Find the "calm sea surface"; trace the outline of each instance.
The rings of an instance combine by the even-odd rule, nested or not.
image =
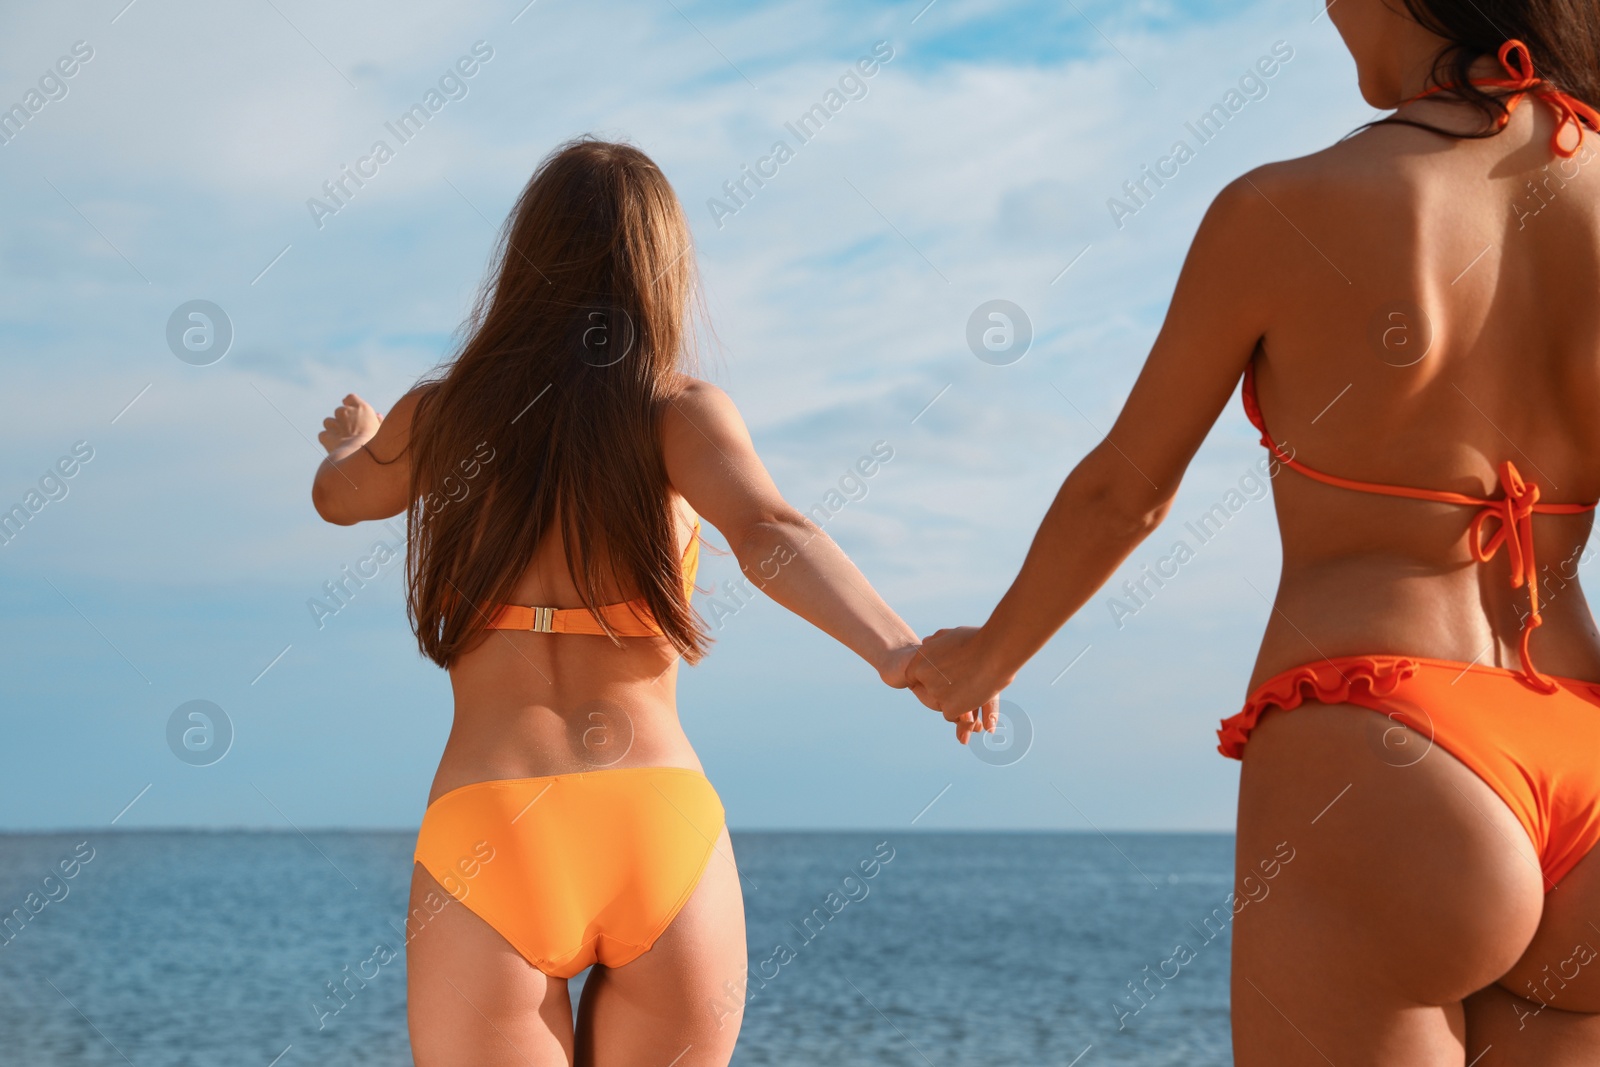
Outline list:
[[[1225,907],[1231,887],[1232,837],[1222,835],[952,834],[888,833],[735,833],[745,884],[752,966],[776,957],[748,1006],[735,1065],[904,1065],[908,1067],[1003,1065],[1184,1065],[1229,1065],[1227,1026],[1228,935],[1206,917]],[[21,908],[0,937],[0,1061],[25,1065],[267,1066],[410,1064],[405,1024],[403,955],[388,964],[367,963],[380,945],[399,950],[414,836],[398,833],[95,833],[72,835],[0,835],[0,916]],[[377,974],[341,1008],[324,987],[348,968]],[[1148,980],[1181,942],[1195,953],[1170,981]],[[845,882],[860,862],[893,851],[871,880]],[[1152,991],[1135,999],[1130,981]]]

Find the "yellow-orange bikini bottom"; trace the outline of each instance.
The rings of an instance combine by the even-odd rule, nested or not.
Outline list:
[[[456,899],[490,925],[531,964],[552,977],[569,978],[593,964],[619,968],[647,951],[670,925],[697,886],[724,825],[724,808],[704,774],[686,768],[636,767],[532,778],[480,782],[450,790],[427,806],[414,857]]]

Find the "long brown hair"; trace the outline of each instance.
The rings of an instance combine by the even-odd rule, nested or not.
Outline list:
[[[1507,110],[1501,90],[1486,90],[1468,83],[1473,63],[1482,56],[1496,57],[1503,42],[1518,38],[1527,45],[1537,76],[1592,106],[1600,106],[1600,6],[1593,0],[1400,0],[1408,14],[1425,29],[1449,42],[1436,58],[1427,85],[1447,86],[1482,112],[1489,125],[1483,130],[1465,133],[1437,128],[1427,123],[1390,116],[1364,125],[1353,132],[1380,124],[1410,125],[1455,139],[1479,139],[1497,135],[1500,118]]]
[[[412,428],[411,505],[408,511],[407,612],[424,655],[446,668],[486,636],[487,610],[505,601],[545,534],[558,529],[578,595],[591,611],[603,603],[607,579],[641,599],[669,642],[691,663],[702,656],[709,638],[685,598],[678,541],[657,434],[662,405],[670,400],[693,343],[690,309],[696,293],[691,238],[680,203],[661,170],[635,146],[582,138],[557,147],[537,168],[501,232],[491,282],[481,291],[460,352],[424,382]],[[492,456],[474,466],[475,477],[463,483],[464,460]],[[440,486],[466,484],[459,500]]]

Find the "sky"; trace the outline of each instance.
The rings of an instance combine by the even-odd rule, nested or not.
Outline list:
[[[824,527],[919,632],[981,621],[1012,579],[1056,486],[1113,421],[1160,324],[1188,243],[1216,191],[1252,166],[1316,151],[1374,115],[1357,95],[1353,65],[1316,0],[1189,2],[606,0],[202,4],[194,0],[81,0],[9,10],[0,39],[0,108],[23,107],[0,127],[0,190],[10,209],[0,240],[0,511],[29,511],[0,547],[4,671],[0,683],[0,828],[415,828],[450,721],[448,677],[419,656],[404,617],[400,563],[387,564],[332,615],[312,609],[328,583],[402,537],[402,525],[327,526],[309,504],[321,420],[352,390],[384,409],[455,348],[501,222],[540,158],[580,133],[630,140],[657,159],[687,208],[704,285],[703,373],[734,397],[782,491],[799,508],[835,504]],[[1237,404],[1224,414],[1191,468],[1169,520],[1021,674],[1008,693],[1007,742],[962,749],[940,720],[829,640],[764,598],[714,620],[715,651],[680,679],[681,718],[737,828],[1228,830],[1239,766],[1215,752],[1217,722],[1239,708],[1278,573],[1272,504],[1252,489],[1261,451]],[[1182,539],[1195,556],[1143,603],[1112,597]],[[1201,544],[1185,524],[1227,500],[1242,501],[1220,533]],[[702,612],[737,573],[729,556],[707,555]],[[1189,127],[1233,92],[1229,122],[1204,141]],[[210,748],[184,747],[193,707],[212,708]],[[846,475],[874,450],[893,456],[859,484]],[[419,102],[430,116],[420,130],[396,125]]]

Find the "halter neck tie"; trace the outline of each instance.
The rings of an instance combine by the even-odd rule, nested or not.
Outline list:
[[[1559,89],[1536,75],[1530,51],[1524,42],[1518,39],[1509,39],[1498,50],[1498,58],[1507,78],[1470,79],[1470,84],[1482,87],[1502,88],[1510,91],[1505,113],[1499,116],[1497,129],[1503,129],[1509,120],[1510,115],[1526,94],[1533,94],[1552,107],[1556,114],[1557,124],[1551,139],[1551,150],[1561,158],[1569,159],[1575,156],[1582,144],[1585,128],[1600,133],[1600,111],[1574,96]],[[1443,84],[1423,91],[1401,102],[1401,106],[1443,91],[1456,89],[1455,85]],[[1569,143],[1564,143],[1563,136],[1569,128],[1575,130],[1575,138]]]

